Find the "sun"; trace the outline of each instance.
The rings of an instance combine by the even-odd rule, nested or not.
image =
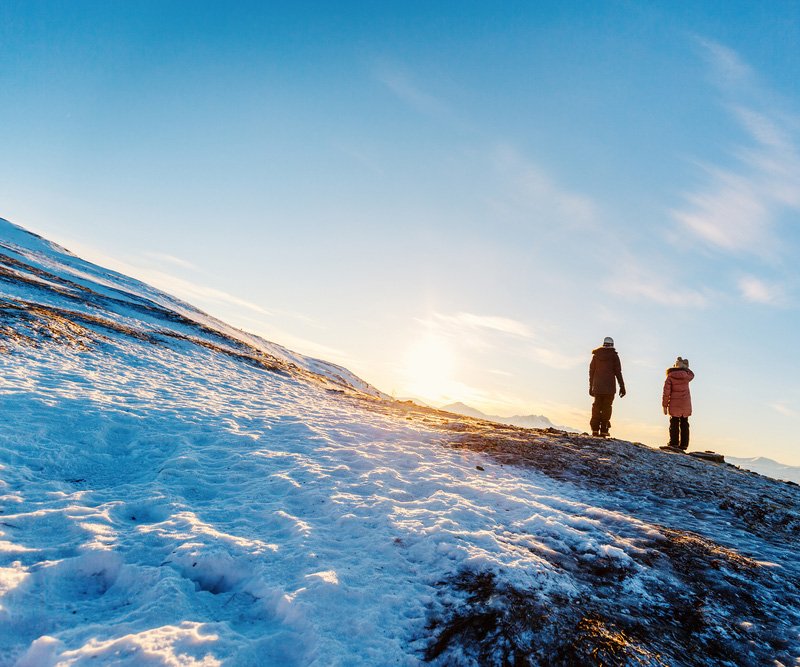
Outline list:
[[[455,382],[453,378],[455,358],[451,345],[443,338],[432,334],[428,334],[414,342],[409,348],[405,357],[404,374],[406,378],[408,389],[413,395],[432,401],[440,401],[446,399],[452,392]]]

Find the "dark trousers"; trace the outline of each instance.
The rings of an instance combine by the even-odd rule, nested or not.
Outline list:
[[[688,448],[690,431],[688,417],[679,417],[671,416],[669,428],[670,439],[669,446],[685,450]]]
[[[598,431],[606,433],[610,430],[611,423],[610,420],[612,412],[612,405],[615,395],[613,394],[599,394],[594,396],[594,401],[592,407],[592,414],[590,424],[592,431]]]

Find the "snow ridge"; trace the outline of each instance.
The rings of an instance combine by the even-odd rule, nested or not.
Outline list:
[[[388,399],[341,368],[304,357],[231,328],[146,285],[83,261],[9,223],[0,223],[0,410],[5,417],[0,423],[0,666],[83,665],[552,665],[800,665],[800,566],[796,555],[800,526],[800,489],[731,466],[716,465],[618,440],[501,425]]]
[[[295,353],[281,346],[230,326],[182,301],[129,277],[84,261],[63,248],[0,218],[0,250],[2,263],[0,280],[12,280],[37,289],[37,305],[54,307],[57,311],[73,307],[66,312],[66,316],[79,319],[83,316],[108,318],[105,326],[128,327],[130,335],[195,337],[204,343],[223,344],[225,350],[257,357],[263,356],[279,363],[285,368],[306,371],[343,387],[380,397],[386,396],[341,366]],[[13,297],[9,307],[15,304]]]

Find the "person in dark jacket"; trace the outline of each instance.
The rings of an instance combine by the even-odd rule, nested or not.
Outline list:
[[[619,383],[619,396],[624,397],[626,392],[622,375],[620,358],[614,347],[614,342],[612,338],[606,337],[602,346],[592,351],[592,358],[589,368],[589,393],[594,399],[590,424],[593,436],[609,437],[613,400]]]
[[[669,447],[686,451],[689,444],[689,423],[688,418],[692,413],[692,408],[689,384],[694,378],[694,373],[689,368],[689,360],[678,357],[674,365],[666,370],[666,376],[662,396],[662,406],[665,414],[670,416],[669,432],[670,436]]]

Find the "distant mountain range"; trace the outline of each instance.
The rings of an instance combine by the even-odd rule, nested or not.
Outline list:
[[[457,402],[440,407],[440,409],[450,412],[494,422],[527,428],[538,428],[543,429],[550,428],[554,428],[565,431],[579,433],[580,430],[566,426],[556,425],[547,417],[543,415],[520,415],[508,417],[504,417],[486,414],[476,409],[461,402]]]
[[[775,479],[794,482],[800,485],[800,467],[786,465],[764,457],[741,458],[726,456],[725,461],[744,469],[764,475]]]

